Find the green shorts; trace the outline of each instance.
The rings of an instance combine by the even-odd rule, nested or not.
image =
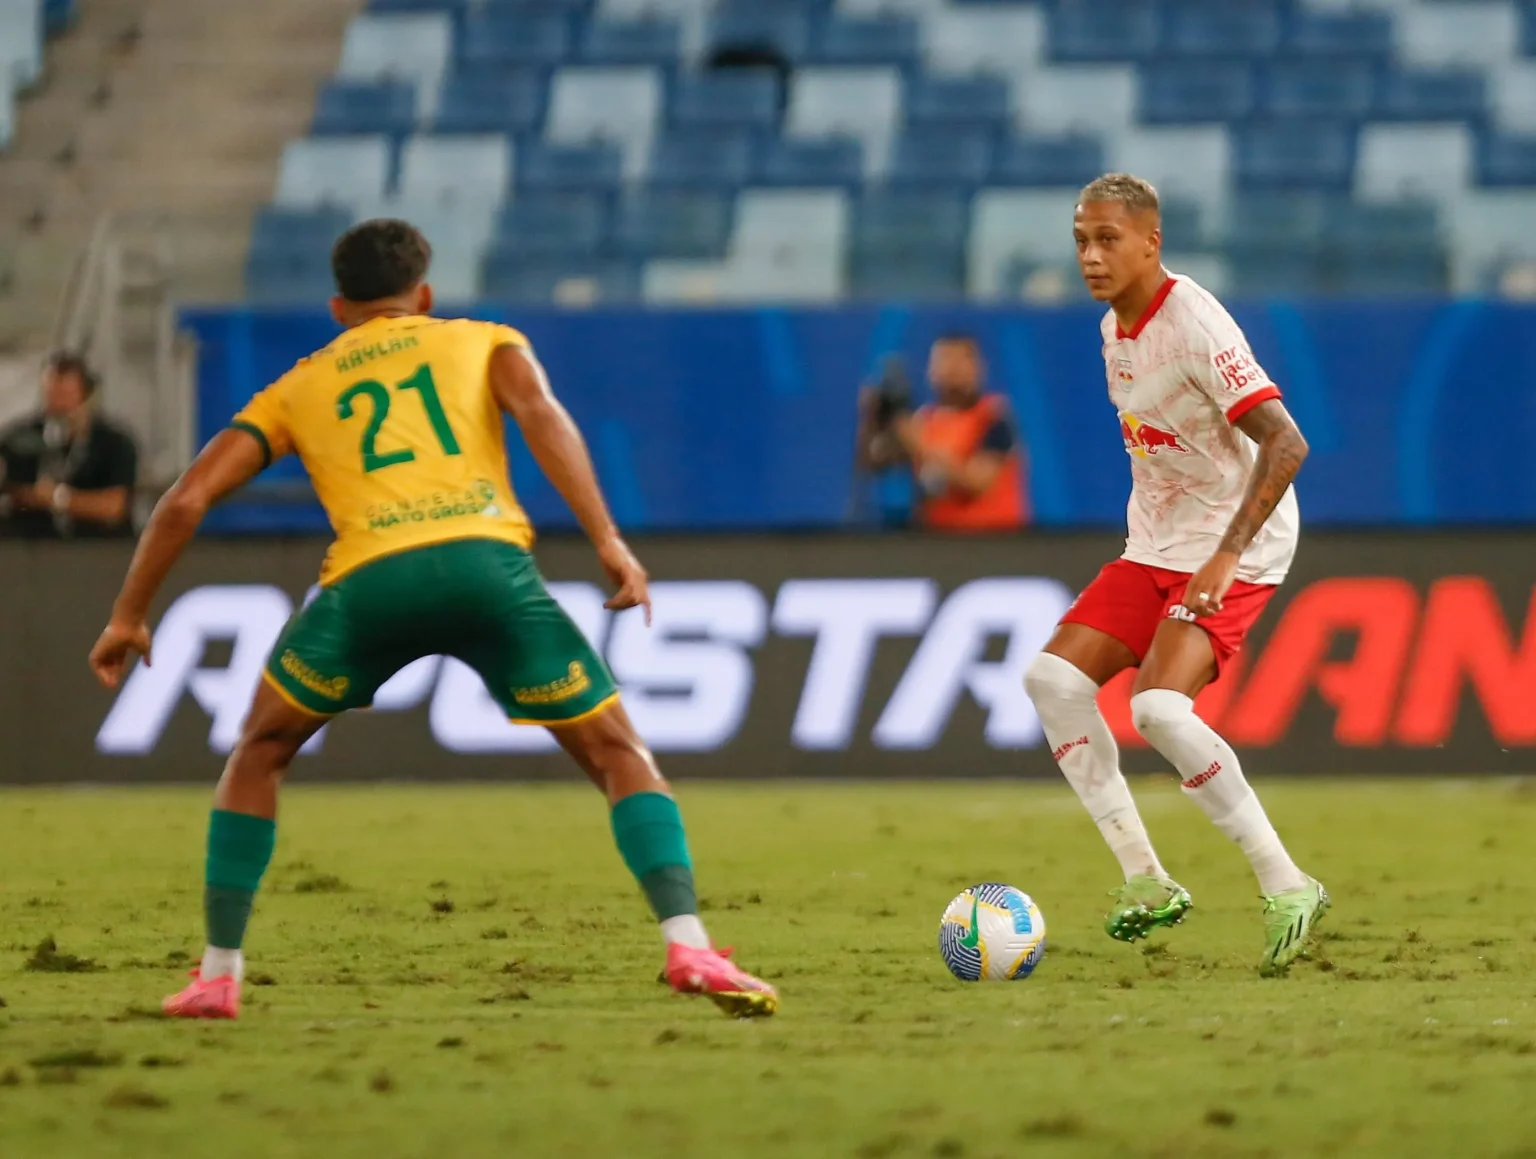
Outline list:
[[[269,659],[265,676],[287,700],[308,713],[327,716],[370,705],[378,688],[402,667],[423,656],[439,654],[455,657],[475,669],[510,719],[518,723],[569,724],[604,709],[617,697],[617,687],[605,663],[548,591],[530,553],[514,544],[488,539],[463,539],[425,546],[372,560],[324,589],[287,624]]]

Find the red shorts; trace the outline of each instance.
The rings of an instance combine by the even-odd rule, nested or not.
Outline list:
[[[1225,665],[1240,649],[1247,634],[1277,590],[1277,585],[1235,581],[1223,602],[1222,610],[1209,618],[1193,619],[1181,603],[1191,575],[1122,559],[1107,564],[1070,607],[1061,622],[1082,624],[1121,640],[1140,660],[1144,659],[1159,625],[1166,618],[1188,619],[1203,628],[1210,638],[1219,675]]]

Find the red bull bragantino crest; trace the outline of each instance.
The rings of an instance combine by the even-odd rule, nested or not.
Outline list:
[[[1119,415],[1123,438],[1128,453],[1144,457],[1166,451],[1187,454],[1189,449],[1175,434],[1145,422],[1128,412],[1121,411]]]

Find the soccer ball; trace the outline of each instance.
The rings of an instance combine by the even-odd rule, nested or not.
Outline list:
[[[1040,908],[1026,893],[1005,884],[985,883],[969,887],[950,902],[940,919],[939,948],[946,965],[957,978],[967,981],[1021,980],[1029,977],[1042,959],[1046,948],[1046,923]]]

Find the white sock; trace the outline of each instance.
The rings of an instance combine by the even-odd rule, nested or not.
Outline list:
[[[244,963],[243,952],[238,949],[224,949],[209,945],[205,949],[201,962],[199,974],[201,979],[210,980],[231,975],[237,982],[243,981]]]
[[[1097,706],[1098,684],[1064,658],[1042,652],[1031,663],[1025,675],[1025,689],[1033,702],[1058,765],[1105,838],[1127,879],[1137,874],[1166,875],[1151,844],[1119,766],[1117,745]]]
[[[696,949],[711,949],[711,943],[702,921],[697,915],[690,914],[664,919],[660,922],[661,933],[668,944],[677,943]]]
[[[1238,844],[1252,864],[1262,892],[1268,895],[1305,885],[1307,878],[1289,856],[1243,773],[1232,747],[1194,713],[1192,698],[1171,689],[1150,689],[1131,697],[1132,716],[1139,733],[1178,770],[1185,795],[1194,800],[1222,832]]]

